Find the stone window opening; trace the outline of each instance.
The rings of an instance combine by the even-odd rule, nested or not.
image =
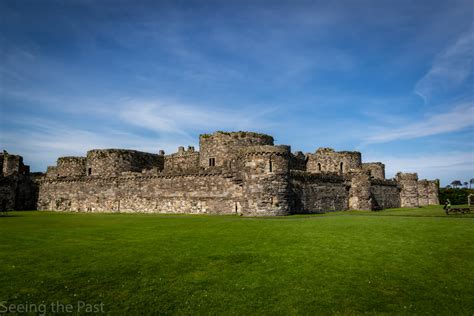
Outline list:
[[[87,175],[90,176],[92,172],[90,171],[92,171],[91,168],[88,168]]]
[[[215,166],[215,158],[209,158],[209,166],[211,167]]]
[[[269,172],[273,172],[273,163],[270,159],[269,164]]]
[[[318,171],[321,171],[321,163],[318,163],[317,165],[318,167]]]
[[[343,171],[343,162],[341,162],[340,165],[340,172],[342,175]]]

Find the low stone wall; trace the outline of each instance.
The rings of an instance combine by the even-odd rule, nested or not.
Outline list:
[[[65,179],[44,179],[39,181],[39,188],[38,209],[56,211],[111,212],[140,212],[151,213],[232,214],[239,213],[242,208],[243,199],[241,186],[233,182],[234,175],[222,173],[198,173],[200,174],[143,176],[139,175],[127,177],[102,178],[98,177],[85,177]]]
[[[290,181],[293,197],[292,213],[316,213],[326,211],[334,211],[347,210],[348,206],[349,188],[346,184],[344,177],[336,174],[320,173],[318,174],[291,170],[290,175]]]

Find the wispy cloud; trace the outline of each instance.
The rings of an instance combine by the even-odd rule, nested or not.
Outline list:
[[[32,165],[33,170],[44,170],[46,165],[54,164],[57,157],[75,155],[84,155],[88,150],[100,148],[126,148],[150,152],[157,152],[162,148],[168,153],[176,152],[179,145],[198,145],[198,134],[204,132],[213,132],[217,130],[261,130],[272,124],[263,117],[272,112],[274,108],[229,110],[173,102],[137,100],[119,100],[114,102],[118,111],[92,112],[87,115],[87,121],[92,119],[96,122],[104,122],[97,125],[87,123],[77,124],[77,120],[86,118],[74,116],[74,123],[67,121],[62,122],[52,118],[43,118],[28,114],[18,114],[14,117],[5,117],[5,123],[15,128],[4,129],[0,135],[0,141],[1,149],[5,149],[13,153],[19,153],[24,156],[25,162]],[[73,103],[82,104],[87,108],[93,105],[79,99],[71,99]],[[65,113],[70,111],[65,107]]]
[[[248,129],[257,130],[268,128],[271,124],[264,116],[274,111],[274,108],[268,108],[258,109],[258,106],[251,109],[241,108],[237,110],[214,107],[214,108],[190,104],[186,104],[169,101],[154,100],[154,101],[133,100],[127,102],[122,108],[119,113],[120,119],[130,124],[160,133],[166,133],[182,135],[190,138],[189,132],[196,131],[235,130],[244,130]]]
[[[381,143],[404,139],[411,139],[445,133],[457,131],[474,125],[474,102],[468,102],[455,106],[451,111],[435,114],[420,118],[418,122],[410,123],[399,128],[393,128],[380,131],[374,135],[367,138],[366,143]]]
[[[281,1],[270,5],[253,2],[226,2],[222,5],[195,2],[186,8],[174,2],[160,2],[131,4],[126,1],[110,5],[90,2],[58,3],[50,1],[39,6],[23,3],[8,7],[5,23],[8,28],[0,37],[3,46],[0,76],[0,147],[25,156],[25,161],[33,165],[33,170],[42,170],[60,155],[81,155],[91,148],[119,147],[155,152],[160,148],[173,153],[179,145],[196,145],[199,134],[219,130],[255,130],[273,135],[278,143],[285,143],[307,152],[323,145],[352,151],[362,140],[368,141],[362,151],[405,152],[410,148],[410,156],[422,151],[467,150],[464,143],[438,146],[432,142],[462,140],[472,143],[467,128],[472,127],[472,57],[472,32],[459,36],[472,25],[471,4],[463,1],[452,3],[403,3],[338,1],[295,4]],[[414,91],[436,106],[428,111]],[[423,73],[418,72],[422,59],[430,63]],[[439,105],[449,100],[456,100],[457,104]],[[384,144],[399,139],[414,140]],[[437,134],[437,138],[415,139]]]
[[[38,171],[44,171],[46,165],[53,165],[58,157],[75,155],[84,156],[87,151],[92,149],[109,148],[126,148],[150,152],[158,152],[159,149],[163,149],[167,152],[174,152],[179,145],[197,145],[194,143],[190,143],[182,137],[175,137],[171,136],[163,137],[149,137],[110,128],[104,128],[100,130],[90,130],[72,127],[52,120],[29,117],[22,117],[13,122],[19,124],[14,130],[2,131],[0,138],[0,143],[2,147],[10,152],[21,154],[24,158],[26,163],[32,165],[33,170]]]
[[[461,35],[454,44],[438,55],[435,59],[431,68],[422,79],[418,81],[415,87],[415,93],[421,96],[426,104],[432,96],[440,92],[444,92],[453,87],[460,85],[469,77],[473,70],[474,46],[474,28],[472,27],[467,33]]]

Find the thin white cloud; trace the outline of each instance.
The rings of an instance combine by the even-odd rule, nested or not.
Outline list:
[[[155,138],[128,133],[121,130],[111,129],[102,129],[98,131],[93,131],[75,128],[55,121],[26,117],[21,117],[15,123],[24,124],[14,130],[8,131],[1,131],[0,138],[1,149],[5,149],[11,153],[20,154],[24,157],[26,164],[31,164],[34,171],[44,171],[47,165],[53,165],[58,157],[63,156],[84,156],[88,150],[106,148],[124,148],[157,153],[160,149],[164,149],[167,153],[175,152],[180,145],[197,145],[197,139],[191,142],[187,139],[182,137],[169,135],[165,137],[156,136]]]
[[[270,125],[263,117],[274,109],[255,109],[227,110],[216,108],[202,107],[194,105],[157,101],[140,101],[120,100],[114,103],[119,110],[115,113],[111,110],[105,113],[93,112],[92,116],[98,121],[107,117],[107,123],[103,126],[92,126],[76,127],[50,119],[43,119],[33,116],[25,115],[7,118],[9,124],[17,127],[13,129],[3,130],[0,134],[0,148],[23,155],[27,164],[31,164],[33,170],[45,170],[46,166],[53,164],[59,156],[84,155],[88,150],[103,148],[126,148],[150,152],[157,152],[162,148],[168,153],[176,152],[178,146],[192,145],[198,147],[198,141],[197,134],[204,132],[213,132],[217,130],[260,130]],[[130,125],[143,128],[144,133],[131,129]],[[83,103],[83,107],[88,107],[94,104]],[[73,99],[72,103],[82,101]],[[118,125],[121,127],[109,127]]]
[[[466,33],[461,35],[454,44],[438,55],[435,59],[431,68],[422,79],[417,82],[414,92],[422,97],[425,103],[436,94],[450,89],[463,83],[469,77],[473,70],[474,46],[474,28],[472,28]]]
[[[474,102],[468,102],[456,106],[450,111],[420,118],[418,122],[408,124],[399,128],[396,128],[379,131],[374,136],[369,136],[366,140],[367,143],[381,143],[404,139],[411,139],[428,136],[457,131],[474,126]]]
[[[211,108],[189,104],[185,104],[166,101],[154,100],[156,101],[128,101],[122,108],[118,115],[120,119],[130,124],[160,133],[176,134],[189,137],[189,131],[240,130],[261,130],[271,124],[263,117],[274,110],[270,108],[261,109],[255,108],[251,110],[247,109],[231,110],[219,108]]]

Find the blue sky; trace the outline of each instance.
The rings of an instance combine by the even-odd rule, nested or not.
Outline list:
[[[274,135],[277,144],[290,144],[293,151],[313,152],[319,147],[333,147],[337,150],[360,150],[364,161],[383,161],[389,178],[399,171],[418,171],[420,178],[440,178],[445,185],[455,179],[466,181],[474,177],[474,80],[473,71],[474,41],[474,3],[470,1],[126,1],[15,1],[1,0],[0,5],[1,24],[0,103],[0,147],[23,156],[34,171],[44,171],[47,165],[53,165],[59,155],[83,155],[91,148],[128,148],[153,152],[163,149],[168,153],[175,152],[179,145],[198,145],[198,134],[221,130],[251,130]]]

